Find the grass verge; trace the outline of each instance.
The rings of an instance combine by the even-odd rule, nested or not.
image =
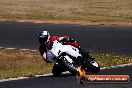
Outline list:
[[[132,1],[130,0],[13,0],[13,3],[12,0],[0,0],[0,19],[36,19],[51,20],[55,20],[66,21],[64,20],[73,21],[83,21],[88,22],[86,21],[99,22],[130,22],[131,24],[132,20]]]
[[[26,50],[26,51],[14,49],[15,50],[4,49],[0,49],[0,79],[13,77],[26,76],[32,76],[37,74],[41,74],[50,73],[52,66],[52,64],[46,64],[41,58],[41,57],[37,51],[30,51]]]
[[[39,75],[47,73],[51,73],[52,65],[53,64],[47,64],[42,60],[41,56],[40,56],[38,51],[23,50],[13,49],[15,50],[7,49],[3,49],[5,48],[1,49],[0,50],[0,79],[3,79],[13,77],[26,76],[30,76]],[[96,52],[92,53],[92,56],[96,58],[97,61],[101,66],[102,67],[112,66],[115,65],[128,63],[132,63],[132,57],[125,57],[117,56],[113,56],[109,54],[100,53]]]

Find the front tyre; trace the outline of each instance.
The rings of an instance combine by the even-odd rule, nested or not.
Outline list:
[[[91,65],[90,70],[91,73],[98,73],[100,71],[100,67],[98,63],[95,61],[91,61]]]
[[[69,71],[69,72],[73,74],[71,75],[76,75],[77,73],[77,69],[75,68],[77,68],[74,64],[69,62],[67,59],[69,56],[68,57],[64,56],[63,56],[61,57],[60,58],[60,64],[62,64],[64,66],[65,70]]]

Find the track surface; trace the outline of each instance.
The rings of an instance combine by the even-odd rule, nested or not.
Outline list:
[[[97,51],[95,50],[102,51],[111,52],[111,53],[119,55],[127,55],[132,56],[132,27],[110,26],[92,26],[85,25],[87,26],[77,25],[57,24],[52,24],[36,23],[38,24],[32,23],[26,23],[8,22],[0,22],[0,46],[2,47],[6,47],[23,48],[36,49],[38,48],[37,33],[44,29],[48,30],[51,34],[52,35],[68,35],[72,37],[77,40],[83,49],[87,49],[91,51]],[[65,76],[59,77],[54,77],[50,76],[48,77],[44,77],[32,78],[23,80],[6,82],[0,83],[0,88],[130,88],[132,87],[132,83],[128,84],[93,84],[79,85],[76,81],[75,77],[67,76],[63,75]],[[100,71],[99,75],[100,74],[130,74],[131,78],[132,76],[132,66],[127,66],[123,68],[118,68],[107,70]]]
[[[31,23],[25,23],[7,22],[0,22],[0,46],[6,47],[23,48],[38,49],[38,45],[37,34],[42,30],[47,30],[49,31],[51,35],[68,35],[72,37],[76,40],[78,41],[82,48],[90,50],[94,50],[112,52],[118,54],[127,55],[131,55],[132,57],[132,25],[131,27],[115,26],[91,26],[85,25],[87,26],[77,25],[58,24],[51,24],[37,23],[39,24]]]

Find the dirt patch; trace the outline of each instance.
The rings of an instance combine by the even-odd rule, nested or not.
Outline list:
[[[113,25],[126,26],[132,26],[132,23],[130,22],[95,22],[97,21],[93,22],[88,21],[90,22],[78,21],[59,21],[55,20],[57,21],[47,20],[39,20],[35,19],[29,20],[25,19],[19,20],[21,19],[0,19],[0,21],[10,21],[23,22],[28,22],[41,23],[47,23],[60,24],[73,24],[86,25]]]

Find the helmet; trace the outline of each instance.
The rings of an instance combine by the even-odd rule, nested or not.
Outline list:
[[[39,33],[38,37],[40,44],[48,42],[50,35],[48,31],[43,31]]]

